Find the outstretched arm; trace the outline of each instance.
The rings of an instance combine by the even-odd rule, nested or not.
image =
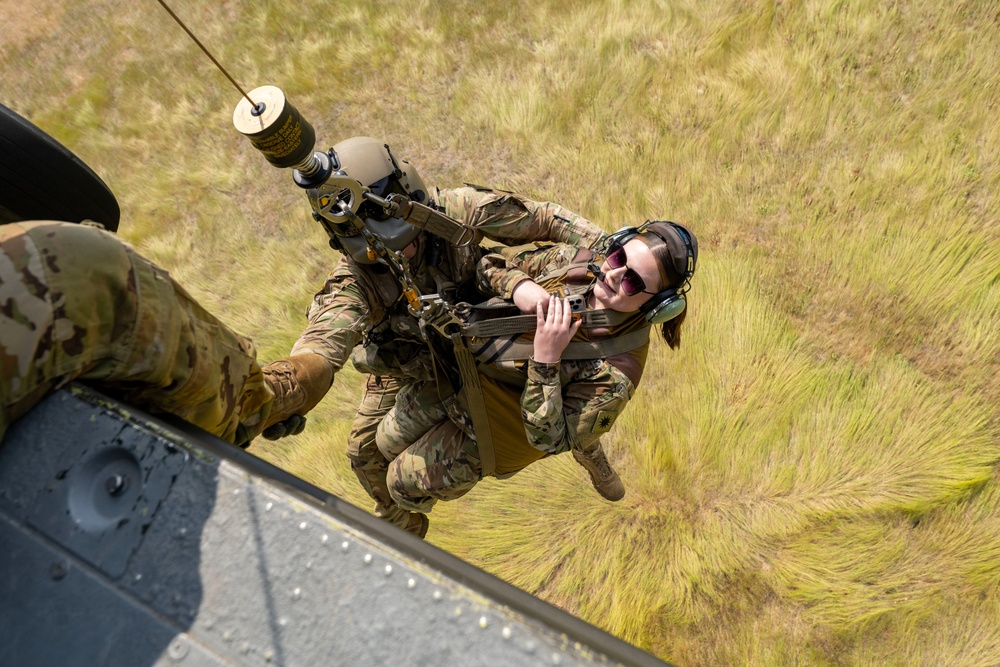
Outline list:
[[[331,365],[335,374],[340,370],[356,345],[361,342],[365,331],[381,316],[381,311],[373,312],[378,305],[367,298],[345,260],[341,260],[328,277],[321,291],[316,294],[307,312],[309,323],[294,345],[291,354],[313,353],[322,355]]]
[[[437,190],[436,203],[444,208],[446,214],[479,230],[488,238],[509,245],[515,245],[531,241],[546,241],[571,244],[582,247],[590,247],[604,236],[604,232],[592,222],[556,203],[535,201],[513,194],[469,187],[450,190]]]

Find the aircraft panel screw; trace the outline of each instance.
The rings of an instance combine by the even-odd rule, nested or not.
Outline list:
[[[178,662],[183,660],[188,655],[189,649],[189,643],[182,637],[178,636],[172,640],[168,648],[168,654],[171,659]]]
[[[53,580],[57,581],[61,580],[66,576],[67,572],[66,565],[62,562],[56,562],[51,565],[50,570],[50,575]]]

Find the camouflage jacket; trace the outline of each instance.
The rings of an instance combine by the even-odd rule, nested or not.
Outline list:
[[[529,444],[547,454],[555,454],[573,449],[585,450],[611,427],[632,396],[640,380],[648,349],[648,342],[638,349],[604,359],[582,360],[567,360],[557,363],[540,363],[531,359],[519,369],[525,383],[520,402],[521,414]],[[558,244],[543,248],[527,247],[509,249],[487,255],[480,262],[479,275],[499,296],[510,299],[514,287],[523,280],[531,278],[551,292],[557,292],[569,285],[585,285],[592,279],[584,264],[594,256],[588,250],[564,244]],[[645,325],[644,317],[638,315],[612,330],[581,329],[576,338],[594,340],[612,337]],[[579,269],[558,272],[571,264],[579,265]],[[550,280],[545,279],[552,273],[558,274]]]
[[[357,368],[363,372],[401,378],[431,379],[435,376],[428,348],[421,338],[417,320],[409,314],[397,281],[384,265],[361,265],[345,255],[334,268],[307,310],[308,325],[293,348],[292,354],[311,352],[323,355],[338,372],[349,356]],[[508,193],[468,186],[450,190],[432,189],[432,202],[447,215],[481,231],[487,239],[505,244],[521,244],[529,241],[548,240],[589,247],[605,234],[590,221],[550,202],[537,202]],[[476,263],[486,251],[475,248],[471,257],[461,258],[443,242],[426,233],[419,236],[417,255],[410,263],[415,282],[423,293],[438,293],[448,289],[461,272],[473,276]]]

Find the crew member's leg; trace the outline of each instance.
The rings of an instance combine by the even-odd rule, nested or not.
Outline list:
[[[448,413],[438,391],[437,384],[432,381],[417,381],[400,389],[394,404],[377,426],[376,444],[387,460],[391,461],[426,434],[432,427],[448,419]]]
[[[427,517],[400,508],[392,498],[388,490],[386,478],[389,462],[376,445],[376,432],[379,424],[395,403],[401,385],[398,380],[386,376],[378,377],[369,374],[364,394],[348,438],[347,455],[352,468],[366,492],[375,500],[375,515],[420,537],[426,534],[428,523]]]
[[[49,392],[78,378],[151,412],[171,413],[232,442],[241,419],[258,420],[268,412],[273,396],[263,379],[251,341],[232,332],[202,308],[166,273],[109,233],[87,226],[54,222],[28,222],[0,226],[0,357],[3,361],[0,384],[0,438],[8,425]]]
[[[452,421],[447,420],[437,424],[421,438],[398,456],[389,465],[387,481],[389,494],[399,507],[415,512],[428,513],[438,500],[453,500],[465,495],[481,478],[481,463],[477,443]]]

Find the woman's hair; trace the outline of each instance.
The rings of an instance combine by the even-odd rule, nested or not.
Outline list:
[[[689,303],[682,312],[676,317],[663,323],[660,330],[663,338],[671,349],[675,349],[679,348],[681,339],[681,326],[685,320],[689,307]]]
[[[649,247],[660,270],[660,286],[658,291],[681,288],[687,279],[686,270],[688,258],[687,246],[679,232],[668,223],[654,222],[638,237]],[[686,299],[685,309],[676,317],[663,323],[660,330],[663,338],[671,349],[676,349],[680,346],[682,325],[690,308],[690,301]],[[697,259],[697,242],[692,233],[689,237],[694,258]]]

